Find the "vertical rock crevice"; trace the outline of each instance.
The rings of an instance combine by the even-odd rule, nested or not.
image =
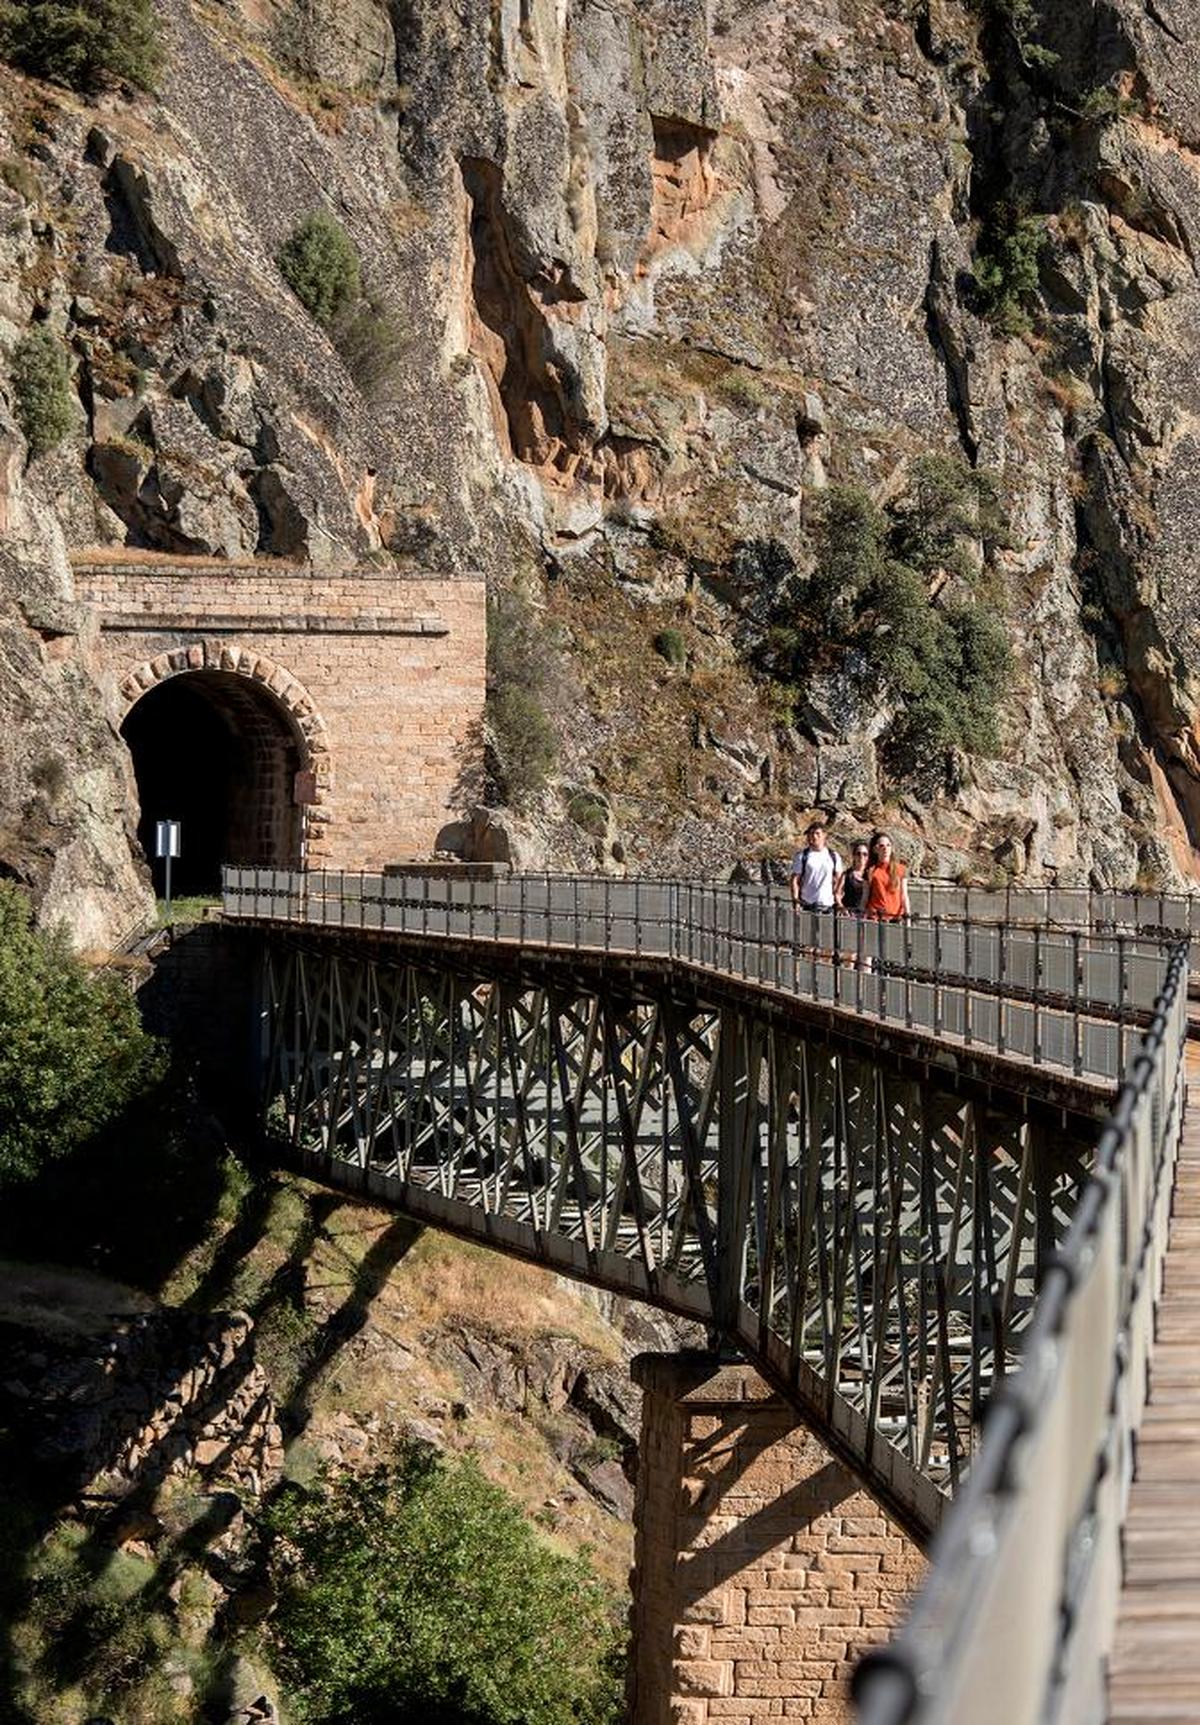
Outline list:
[[[1002,366],[1009,400],[1020,396],[1018,372],[1033,360],[1045,399],[1040,412],[1056,415],[1074,471],[1076,576],[1085,607],[1078,626],[1120,665],[1096,669],[1096,705],[1104,696],[1119,745],[1117,784],[1122,810],[1142,868],[1155,875],[1194,874],[1200,843],[1200,710],[1172,615],[1170,588],[1179,581],[1172,471],[1190,460],[1177,430],[1193,413],[1174,368],[1186,364],[1186,298],[1195,293],[1194,227],[1200,216],[1200,176],[1157,108],[1151,71],[1125,0],[1084,8],[1040,7],[1032,44],[996,18],[981,33],[985,73],[973,89],[960,89],[971,153],[969,243],[977,253],[999,209],[1043,222],[1039,294],[1030,300],[1033,327],[1022,349],[993,342],[989,364]],[[962,430],[970,427],[971,368],[952,338],[970,304],[931,274],[930,330],[948,362],[950,401]],[[1104,613],[1101,629],[1087,623],[1087,608]]]
[[[492,407],[495,430],[503,451],[535,469],[546,483],[562,487],[596,478],[590,440],[579,404],[579,380],[557,346],[550,320],[570,326],[586,301],[565,264],[526,275],[518,265],[515,238],[505,206],[502,170],[494,163],[480,158],[464,158],[460,165],[468,203],[469,344],[482,372]]]
[[[645,276],[655,259],[672,250],[685,249],[704,235],[707,214],[723,185],[713,161],[716,131],[681,119],[652,115],[652,199],[648,232],[635,274]]]

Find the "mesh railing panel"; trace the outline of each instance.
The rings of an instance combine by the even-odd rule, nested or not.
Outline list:
[[[1114,1629],[1120,1570],[1121,1525],[1153,1341],[1154,1307],[1166,1247],[1172,1179],[1184,1103],[1187,948],[1176,946],[1150,1028],[1137,1049],[1064,1243],[1042,1280],[1019,1371],[992,1396],[976,1461],[935,1542],[930,1571],[903,1629],[889,1647],[869,1655],[856,1674],[855,1691],[861,1725],[1020,1725],[1026,1721],[1072,1721],[1105,1717],[1105,1661]]]
[[[1153,1007],[1165,974],[1166,951],[1160,939],[1120,933],[1114,936],[995,922],[965,923],[952,914],[918,914],[899,924],[797,911],[782,891],[683,882],[530,875],[491,880],[230,868],[225,871],[225,911],[230,916],[438,938],[668,958],[845,1011],[1092,1078],[1116,1079],[1122,1069],[1132,1025]],[[925,888],[921,903],[971,911],[1011,901],[1012,895]],[[1031,895],[1059,912],[1095,901],[1096,895]]]

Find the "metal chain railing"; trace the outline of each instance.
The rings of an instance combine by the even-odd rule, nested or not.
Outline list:
[[[1187,947],[1180,943],[1172,953],[1162,994],[1098,1146],[1095,1165],[1064,1242],[1042,1280],[1018,1371],[992,1396],[976,1460],[934,1543],[930,1570],[903,1629],[889,1646],[865,1656],[853,1683],[860,1725],[1015,1725],[1105,1718],[1104,1667],[1115,1624],[1122,1520],[1132,1473],[1132,1447],[1147,1392],[1147,1365],[1167,1237],[1172,1179],[1184,1103]]]

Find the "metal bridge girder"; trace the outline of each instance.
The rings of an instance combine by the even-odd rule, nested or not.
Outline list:
[[[1054,1235],[1085,1160],[1083,1139],[1057,1157],[1034,1155],[1028,1119],[1017,1102],[1007,1116],[955,1091],[936,1071],[917,1078],[830,1037],[694,992],[600,976],[591,985],[475,964],[437,965],[428,954],[363,954],[286,937],[268,943],[265,972],[268,1115],[318,1178],[384,1198],[413,1214],[708,1323],[802,1404],[809,1417],[912,1522],[930,1526],[972,1448],[979,1409],[993,1382],[1013,1365],[1047,1228]]]

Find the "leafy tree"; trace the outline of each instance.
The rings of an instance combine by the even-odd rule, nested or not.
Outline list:
[[[14,351],[12,363],[12,377],[17,418],[33,456],[45,453],[71,432],[76,416],[67,351],[45,326],[36,326],[20,338]]]
[[[280,1599],[272,1624],[278,1664],[300,1718],[329,1725],[615,1725],[619,1713],[618,1644],[611,1602],[583,1560],[563,1557],[541,1543],[511,1499],[484,1479],[474,1461],[449,1461],[416,1444],[368,1476],[345,1475],[310,1492],[286,1487],[268,1514]]]
[[[948,607],[946,613],[947,623],[957,638],[959,661],[958,687],[959,697],[959,741],[969,751],[993,754],[999,745],[997,712],[1011,669],[1011,652],[1006,634],[999,619],[979,602],[970,602]]]
[[[890,533],[890,548],[894,557],[929,577],[945,572],[969,579],[975,574],[974,542],[978,541],[1007,543],[1008,533],[994,476],[968,467],[962,460],[939,454],[928,454],[915,460],[905,496],[895,513]]]
[[[830,488],[820,526],[820,555],[808,583],[807,604],[811,613],[839,633],[850,627],[864,595],[874,592],[883,579],[886,565],[887,518],[865,491],[852,485]]]
[[[142,1030],[133,998],[117,978],[93,975],[71,952],[63,935],[35,929],[27,896],[12,883],[0,881],[0,1184],[29,1178],[42,1163],[87,1141],[155,1077],[160,1066],[155,1043]]]
[[[354,242],[332,215],[324,209],[318,209],[304,218],[283,245],[277,257],[278,266],[286,282],[315,320],[330,329],[358,299],[361,291],[361,271],[359,258]]]
[[[163,59],[154,0],[0,0],[0,56],[30,74],[89,94],[119,82],[153,90]]]

